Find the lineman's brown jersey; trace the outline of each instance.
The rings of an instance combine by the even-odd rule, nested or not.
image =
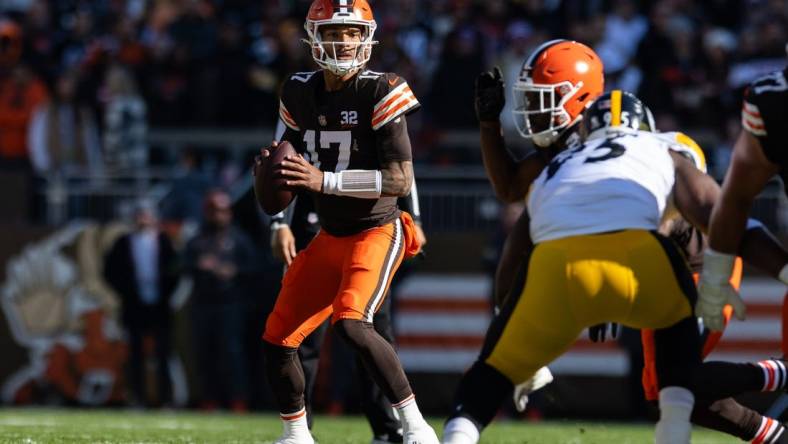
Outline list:
[[[322,171],[337,172],[348,169],[379,170],[389,162],[412,160],[405,116],[419,108],[419,103],[405,80],[395,74],[362,71],[340,91],[326,91],[323,71],[295,73],[283,84],[280,99],[280,117],[287,128],[281,140],[288,141],[314,165]],[[315,202],[322,229],[335,236],[351,235],[370,228],[391,222],[399,216],[396,197],[382,197],[378,199],[364,199],[315,193]]]
[[[758,79],[748,86],[745,92],[742,110],[742,125],[745,130],[757,137],[766,156],[770,161],[780,166],[780,173],[787,191],[788,189],[788,67],[784,70],[771,73]]]

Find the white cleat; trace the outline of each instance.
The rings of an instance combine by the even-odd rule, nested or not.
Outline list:
[[[431,426],[425,422],[425,423],[413,429],[408,430],[404,433],[403,440],[403,444],[441,444],[435,432]]]
[[[397,433],[396,435],[392,436],[390,435],[378,437],[373,437],[371,444],[403,444],[403,438],[401,434]]]
[[[553,376],[547,367],[541,367],[530,379],[514,387],[514,401],[517,411],[522,412],[526,409],[528,401],[528,395],[544,387],[553,381]]]
[[[273,442],[273,444],[315,444],[315,441],[311,434],[287,434],[283,435]]]
[[[477,444],[480,437],[480,432],[472,421],[465,417],[460,416],[450,419],[445,425],[443,433],[443,444]]]
[[[455,431],[453,432],[444,432],[442,444],[476,444],[479,440],[461,431]]]

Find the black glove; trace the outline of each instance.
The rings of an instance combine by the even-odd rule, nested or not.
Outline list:
[[[497,122],[505,104],[504,91],[504,84],[500,68],[496,66],[492,71],[484,72],[477,77],[475,87],[475,108],[477,119],[481,122],[490,121]]]
[[[619,326],[617,323],[602,323],[589,327],[589,339],[593,342],[605,342],[607,334],[608,326],[610,329],[610,337],[613,339],[617,338]]]

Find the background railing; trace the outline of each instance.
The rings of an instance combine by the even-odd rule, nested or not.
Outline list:
[[[178,164],[179,157],[186,149],[200,153],[202,160],[200,170],[207,175],[219,176],[235,197],[241,195],[252,186],[248,170],[251,160],[259,148],[272,138],[272,130],[151,130],[149,137],[151,156],[160,165],[125,171],[108,170],[92,171],[76,168],[66,168],[56,175],[39,178],[36,191],[48,224],[59,224],[69,220],[84,218],[106,220],[121,216],[124,203],[143,196],[159,201],[167,195],[174,180],[184,176],[185,172]],[[424,227],[428,232],[487,232],[495,228],[499,221],[500,203],[495,197],[481,164],[441,166],[421,164],[417,162],[415,168]],[[783,236],[788,235],[788,206],[780,182],[774,179],[757,199],[752,215]],[[434,146],[459,150],[474,150],[478,153],[478,134],[474,131],[445,132],[433,140]],[[220,173],[223,169],[231,172]]]

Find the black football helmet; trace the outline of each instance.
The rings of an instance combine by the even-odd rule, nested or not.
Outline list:
[[[620,90],[613,90],[602,95],[589,105],[584,112],[583,123],[586,137],[590,137],[599,130],[607,130],[627,132],[637,130],[655,132],[656,129],[653,116],[648,108],[634,95],[628,92]]]

